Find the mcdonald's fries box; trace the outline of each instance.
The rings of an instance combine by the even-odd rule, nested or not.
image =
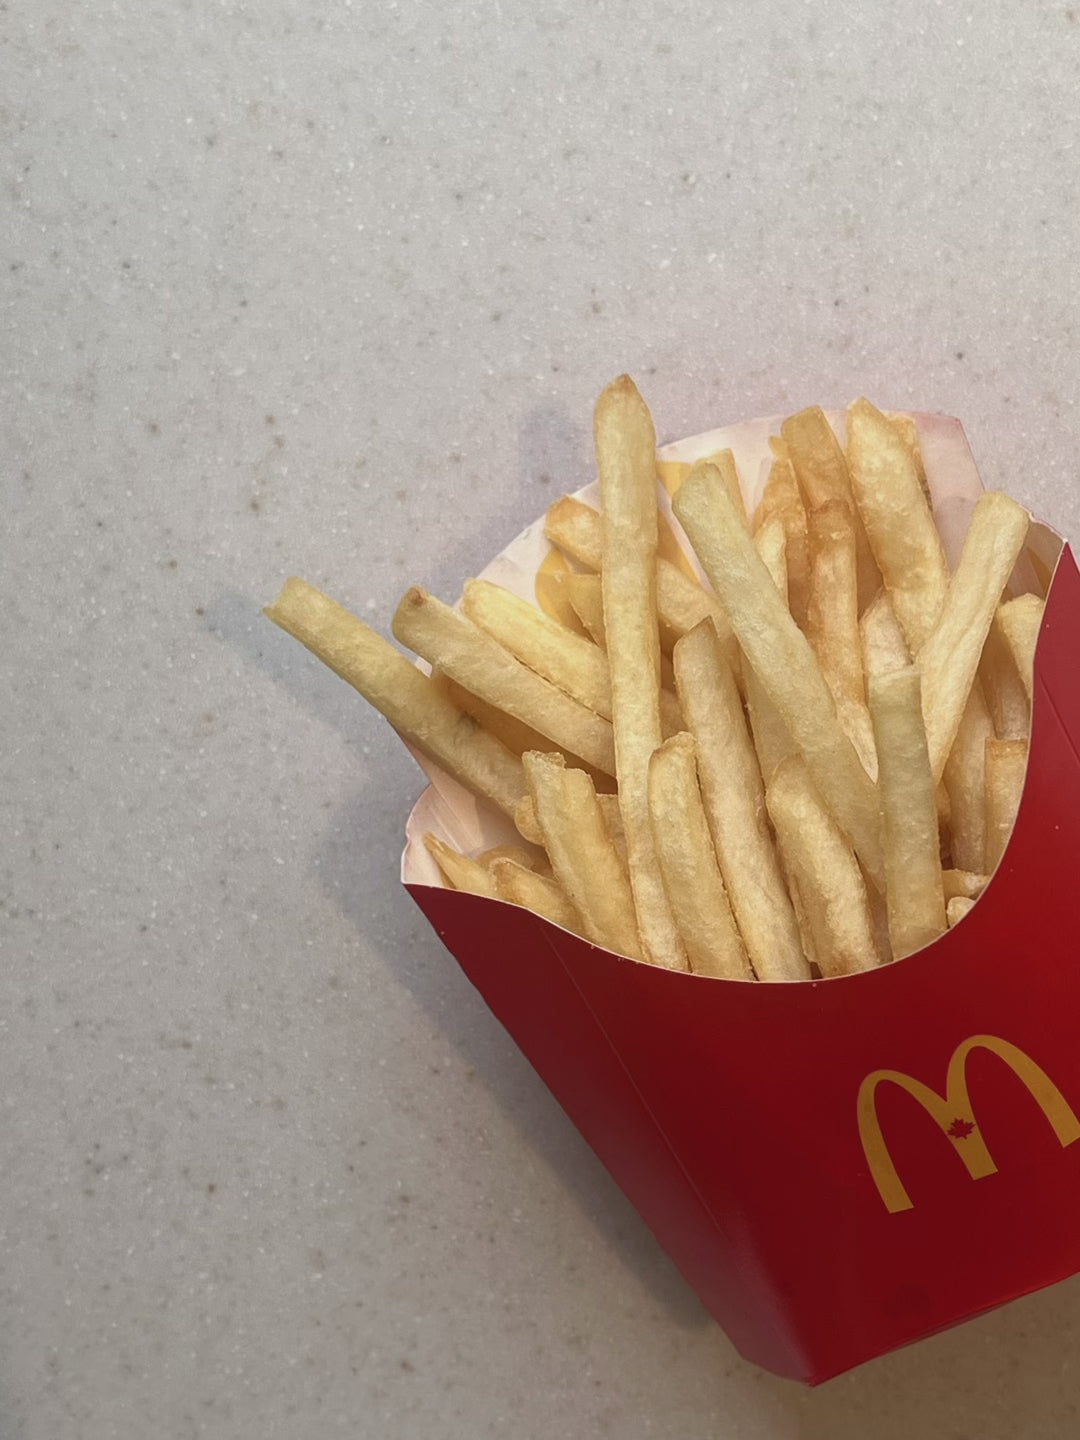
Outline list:
[[[432,782],[409,818],[402,879],[438,934],[742,1355],[771,1371],[811,1384],[1080,1271],[1080,959],[1076,905],[1080,826],[1080,576],[1071,552],[1051,531],[1034,523],[1012,585],[1048,594],[1036,657],[1030,762],[1019,814],[1007,851],[982,898],[956,927],[923,951],[868,973],[789,985],[730,981],[665,970],[606,952],[518,907],[444,888],[420,838],[428,830],[471,853],[515,838],[509,824],[420,757]],[[916,416],[935,514],[952,562],[981,485],[962,428],[945,416]],[[750,503],[761,489],[774,421],[713,432],[662,450],[661,459],[683,462],[724,447],[733,449]],[[530,599],[547,551],[540,522],[509,547],[484,574]]]

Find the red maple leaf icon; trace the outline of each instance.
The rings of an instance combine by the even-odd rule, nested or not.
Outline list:
[[[972,1132],[976,1128],[974,1122],[959,1117],[954,1119],[947,1131],[948,1136],[958,1139],[966,1139]]]

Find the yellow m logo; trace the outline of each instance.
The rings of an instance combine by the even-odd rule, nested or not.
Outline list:
[[[966,1074],[967,1058],[974,1049],[987,1049],[1004,1061],[1027,1088],[1043,1112],[1063,1148],[1080,1138],[1080,1122],[1063,1096],[1044,1071],[1019,1048],[993,1035],[975,1035],[958,1044],[949,1061],[944,1096],[903,1072],[881,1069],[868,1074],[860,1085],[857,1104],[859,1133],[866,1158],[883,1202],[892,1214],[914,1206],[898,1175],[884,1139],[877,1113],[877,1088],[886,1081],[899,1086],[918,1101],[950,1141],[973,1180],[995,1173],[997,1169],[976,1123],[969,1095]]]

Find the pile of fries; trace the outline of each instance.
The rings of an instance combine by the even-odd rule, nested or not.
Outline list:
[[[1027,761],[1035,646],[1045,602],[1035,593],[1005,596],[1029,529],[1029,514],[1003,493],[986,493],[976,502],[959,560],[951,575],[932,512],[914,422],[859,399],[847,409],[846,450],[816,406],[783,422],[757,513],[748,517],[732,452],[661,468],[676,520],[698,561],[693,565],[661,510],[654,422],[632,381],[624,375],[605,389],[595,407],[595,440],[601,511],[567,495],[548,510],[545,532],[563,568],[543,568],[535,606],[487,580],[470,580],[456,609],[414,586],[400,601],[392,633],[432,668],[428,674],[358,619],[305,582],[291,578],[266,613],[362,693],[413,746],[514,821],[522,842],[468,857],[431,835],[424,838],[449,886],[522,906],[612,952],[662,966],[731,980],[790,981],[862,972],[925,947],[971,910],[1002,855],[1017,812]]]

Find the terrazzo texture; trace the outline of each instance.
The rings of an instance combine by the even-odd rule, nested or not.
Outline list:
[[[10,0],[0,8],[3,547],[3,750],[0,759],[0,1435],[5,1440],[540,1436],[750,1440],[995,1440],[1077,1434],[1080,1280],[1067,1283],[808,1393],[741,1363],[435,939],[396,880],[401,833],[420,775],[388,727],[258,613],[287,573],[302,574],[383,625],[413,579],[446,597],[556,495],[588,478],[591,400],[622,369],[636,375],[667,439],[747,416],[854,396],[960,414],[985,473],[1066,533],[1080,534],[1078,114],[1080,11],[1057,3],[816,3],[360,3]]]

